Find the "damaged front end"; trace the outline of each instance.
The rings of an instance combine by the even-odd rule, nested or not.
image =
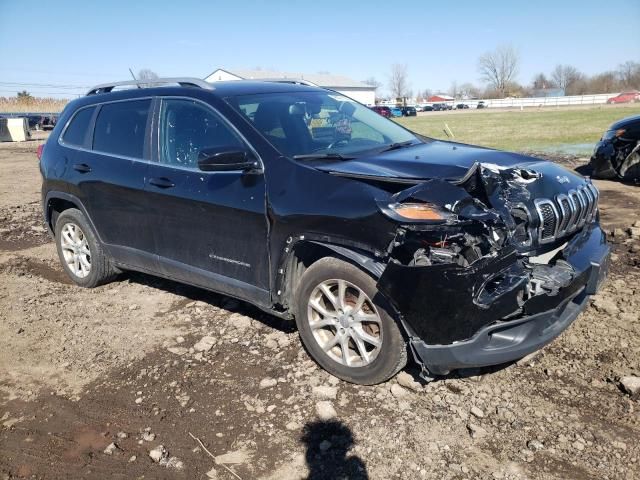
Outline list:
[[[388,250],[389,260],[377,286],[392,302],[400,313],[415,357],[423,365],[425,375],[446,374],[452,369],[498,364],[519,358],[549,342],[567,327],[584,307],[587,295],[594,294],[607,272],[609,252],[605,237],[597,222],[597,190],[590,183],[573,177],[562,187],[564,179],[553,166],[543,173],[527,168],[509,168],[477,163],[457,181],[430,180],[398,193],[378,205],[386,215],[401,223]],[[417,219],[420,204],[427,218]],[[548,179],[549,173],[561,179]]]
[[[595,146],[593,154],[590,160],[591,174],[594,178],[609,179],[621,179],[629,181],[640,181],[640,118],[625,125],[624,120],[617,125],[612,126]]]

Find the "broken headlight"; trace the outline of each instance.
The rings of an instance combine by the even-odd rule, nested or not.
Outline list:
[[[616,130],[609,130],[605,132],[601,140],[604,141],[611,140],[618,137],[622,136],[625,132],[625,129],[620,129]]]
[[[384,213],[398,220],[425,221],[445,222],[445,221],[457,218],[454,214],[443,208],[429,203],[396,203],[388,205],[388,209],[382,209]]]

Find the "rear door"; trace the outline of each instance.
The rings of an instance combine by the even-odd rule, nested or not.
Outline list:
[[[146,186],[150,207],[148,213],[154,237],[154,246],[164,273],[173,278],[259,302],[268,300],[268,280],[267,227],[264,173],[246,173],[242,171],[203,172],[198,169],[197,160],[200,150],[215,147],[250,148],[237,131],[212,107],[198,100],[186,98],[163,98],[159,100],[157,117],[158,128],[154,130],[154,162],[151,166]]]
[[[144,98],[100,104],[96,113],[90,151],[84,152],[83,159],[75,168],[82,179],[79,184],[92,220],[110,254],[117,260],[130,266],[155,271],[157,266],[153,254],[152,234],[149,229],[144,188],[149,165],[149,138],[152,98]]]

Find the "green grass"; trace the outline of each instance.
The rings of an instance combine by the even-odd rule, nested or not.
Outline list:
[[[427,112],[417,117],[397,119],[398,123],[416,132],[433,138],[444,139],[448,138],[444,132],[445,124],[452,130],[456,141],[514,151],[552,151],[582,154],[589,153],[609,125],[615,121],[630,115],[640,114],[640,104],[632,104],[623,106],[563,107],[548,107],[542,110],[532,109],[506,111],[497,109],[461,111],[441,113]]]

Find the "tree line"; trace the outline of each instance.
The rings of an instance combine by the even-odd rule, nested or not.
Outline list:
[[[553,93],[557,95],[557,89],[562,90],[565,95],[576,95],[608,93],[630,90],[640,90],[640,63],[633,61],[627,61],[619,65],[616,69],[588,76],[571,64],[557,64],[551,71],[537,73],[528,84],[520,84],[517,78],[520,70],[521,56],[517,49],[510,45],[503,45],[480,56],[476,64],[482,85],[478,86],[470,82],[459,83],[454,81],[446,93],[455,98],[497,98],[543,96]],[[411,89],[407,64],[392,64],[387,85],[392,99],[403,98],[414,98],[425,101],[433,93],[431,89],[423,89],[415,92]],[[372,77],[363,82],[381,88],[382,84]]]

